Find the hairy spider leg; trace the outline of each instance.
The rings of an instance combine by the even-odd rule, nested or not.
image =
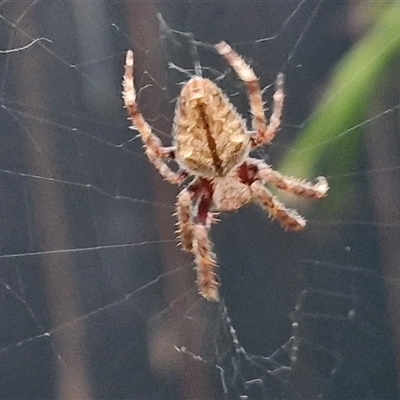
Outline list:
[[[212,244],[209,239],[209,231],[211,226],[216,220],[213,213],[209,211],[212,204],[212,200],[213,188],[210,180],[202,178],[198,178],[193,184],[188,187],[188,191],[192,194],[192,199],[193,209],[192,207],[193,229],[192,234],[193,240],[192,245],[193,247],[192,252],[194,255],[197,274],[197,282],[200,294],[208,301],[219,301],[219,295],[218,290],[219,284],[216,277],[215,269],[217,266],[216,257],[212,250]]]
[[[256,177],[264,183],[270,183],[279,189],[287,191],[300,196],[319,199],[325,197],[329,188],[326,178],[321,176],[315,178],[315,183],[309,181],[296,178],[295,177],[285,176],[279,172],[274,170],[268,165],[261,160],[250,158],[247,162],[257,168],[257,172]]]
[[[300,230],[306,227],[306,223],[305,219],[300,216],[295,210],[287,209],[260,181],[256,180],[250,186],[253,195],[255,199],[259,201],[268,211],[272,219],[278,219],[282,227],[286,229],[296,230]]]
[[[275,84],[275,92],[273,96],[274,101],[272,114],[268,125],[265,115],[264,105],[258,79],[253,70],[231,46],[222,40],[221,42],[215,45],[217,52],[224,57],[227,62],[233,69],[245,85],[247,90],[251,112],[253,116],[252,121],[252,126],[256,133],[252,137],[252,148],[260,146],[273,140],[280,127],[284,102],[284,76],[282,72],[278,74]]]
[[[172,171],[168,166],[165,161],[166,158],[174,158],[174,147],[164,147],[160,139],[153,133],[151,128],[145,120],[139,110],[136,100],[136,93],[134,85],[133,69],[134,61],[133,53],[130,49],[126,54],[125,72],[123,80],[123,99],[128,114],[128,118],[139,132],[144,145],[146,154],[149,159],[158,170],[161,175],[168,181],[174,184],[180,184],[184,179],[181,173]]]
[[[178,226],[176,233],[180,242],[179,243],[183,250],[191,252],[193,248],[193,220],[191,215],[192,197],[191,193],[187,189],[183,189],[178,195],[176,206],[176,216],[178,221],[176,225]]]

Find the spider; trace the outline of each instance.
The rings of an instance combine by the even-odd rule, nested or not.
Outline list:
[[[309,198],[323,198],[329,189],[325,177],[318,177],[314,183],[282,175],[261,160],[249,157],[249,153],[254,149],[272,141],[280,127],[284,98],[284,76],[281,72],[277,77],[272,115],[268,124],[264,112],[262,95],[257,78],[251,67],[226,42],[222,41],[214,46],[216,50],[234,70],[247,89],[252,117],[252,131],[247,130],[245,121],[219,87],[210,80],[196,75],[183,85],[176,107],[173,125],[173,146],[165,147],[142,116],[137,106],[133,74],[134,57],[132,51],[127,51],[123,84],[123,97],[129,120],[140,134],[148,159],[152,162],[164,179],[178,185],[190,179],[190,183],[180,191],[177,197],[176,212],[179,238],[181,247],[194,255],[197,274],[197,282],[199,293],[208,301],[219,301],[218,286],[215,269],[217,264],[208,235],[211,226],[216,220],[217,212],[236,210],[252,200],[258,201],[269,213],[270,217],[277,219],[285,229],[302,230],[307,223],[296,211],[288,209],[265,187],[265,183],[270,183],[283,190]],[[167,160],[174,160],[180,168],[176,173],[167,166]]]

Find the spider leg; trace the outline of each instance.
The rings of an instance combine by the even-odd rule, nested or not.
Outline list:
[[[177,202],[176,207],[176,214],[178,221],[177,223],[178,229],[176,232],[179,236],[180,242],[181,247],[186,251],[191,252],[193,248],[193,220],[191,214],[192,195],[186,188],[179,193]]]
[[[208,301],[219,301],[219,297],[218,290],[219,284],[216,278],[215,268],[217,267],[216,259],[215,255],[212,251],[212,244],[208,238],[211,225],[217,221],[215,214],[209,211],[212,203],[212,198],[213,190],[210,180],[199,178],[190,185],[187,190],[191,193],[192,197],[193,228],[192,233],[192,252],[195,258],[195,262],[197,274],[197,284],[199,289],[199,293]]]
[[[276,79],[275,84],[275,92],[273,96],[273,108],[269,123],[267,127],[266,132],[256,133],[253,143],[253,147],[257,147],[265,143],[271,142],[280,128],[282,116],[282,112],[284,104],[284,79],[285,77],[283,73],[279,73]]]
[[[326,196],[327,191],[330,189],[326,178],[321,176],[316,178],[315,183],[308,181],[282,175],[281,173],[272,169],[271,167],[260,160],[254,159],[249,159],[249,164],[256,166],[257,170],[256,177],[264,183],[271,183],[279,189],[287,191],[304,197],[315,198],[319,199]]]
[[[200,294],[208,301],[219,301],[219,297],[218,290],[219,284],[216,278],[215,268],[217,267],[215,256],[211,249],[212,245],[208,238],[209,230],[209,226],[201,222],[194,224],[193,235],[193,251],[195,259],[197,274],[197,282]]]
[[[177,232],[180,240],[180,244],[185,251],[192,252],[195,258],[195,262],[197,274],[197,283],[200,294],[208,301],[219,301],[218,288],[219,284],[217,281],[214,269],[217,265],[214,254],[212,251],[212,245],[208,238],[209,230],[212,224],[218,221],[215,214],[209,211],[211,203],[212,187],[209,181],[201,178],[194,181],[188,188],[183,190],[179,193],[176,208],[176,214],[178,221],[178,228]]]
[[[170,182],[176,184],[181,183],[184,178],[180,174],[173,171],[169,168],[164,159],[167,158],[174,158],[174,149],[170,147],[163,147],[161,140],[153,133],[150,126],[145,120],[139,110],[136,100],[136,93],[134,85],[133,68],[134,60],[133,53],[130,49],[126,54],[125,72],[123,82],[123,98],[128,114],[128,118],[139,132],[144,144],[146,154],[149,159],[155,166],[163,177]]]
[[[260,201],[263,206],[269,211],[270,215],[274,219],[278,219],[283,228],[288,229],[295,230],[299,230],[303,229],[306,225],[305,219],[300,216],[295,210],[287,209],[259,180],[255,180],[250,186],[253,195],[256,199]]]
[[[262,98],[262,93],[260,89],[258,79],[253,70],[236,51],[232,49],[230,45],[223,41],[215,45],[217,52],[226,59],[228,63],[234,70],[238,76],[244,83],[247,89],[251,112],[253,116],[252,122],[252,126],[256,133],[252,137],[252,147],[254,148],[272,141],[280,127],[283,106],[284,104],[284,75],[279,73],[275,83],[276,89],[273,98],[274,102],[272,114],[268,126],[264,111],[264,104]]]

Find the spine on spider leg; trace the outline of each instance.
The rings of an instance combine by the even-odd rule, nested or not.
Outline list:
[[[219,301],[219,297],[218,290],[219,284],[216,279],[216,274],[214,270],[217,266],[214,255],[211,250],[211,244],[208,239],[208,230],[206,226],[202,225],[195,225],[193,235],[193,253],[195,256],[195,260],[197,272],[197,283],[199,288],[199,292],[207,301]]]

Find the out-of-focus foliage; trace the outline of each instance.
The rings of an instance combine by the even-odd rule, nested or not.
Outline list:
[[[368,113],[370,104],[377,91],[382,91],[380,76],[388,72],[395,62],[400,60],[400,2],[389,3],[373,9],[375,21],[367,32],[342,59],[334,70],[330,82],[318,107],[292,146],[279,168],[283,173],[306,177],[312,177],[315,173],[316,165],[322,173],[333,176],[337,176],[354,170],[358,162],[364,136],[363,123],[372,117]],[[352,190],[347,180],[336,181],[325,204],[333,212],[343,210],[342,194]]]

